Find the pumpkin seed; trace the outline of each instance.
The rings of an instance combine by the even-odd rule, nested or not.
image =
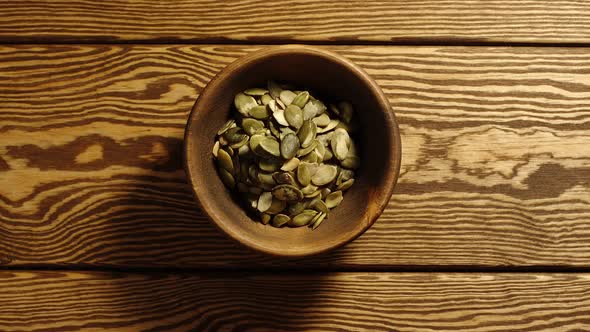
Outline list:
[[[267,87],[270,95],[272,98],[278,98],[282,89],[276,82],[272,81],[268,81],[267,83]]]
[[[325,113],[315,117],[314,117],[312,121],[318,126],[320,127],[324,127],[328,125],[329,124],[331,120],[329,116]],[[304,119],[305,117],[305,109],[304,111]]]
[[[305,187],[306,186],[310,184],[312,177],[312,171],[309,163],[302,162],[298,164],[297,171],[297,179],[301,185]]]
[[[213,147],[212,152],[215,158],[216,157],[217,159],[219,147],[220,145],[219,141],[216,141]]]
[[[325,200],[326,206],[331,209],[337,206],[342,202],[343,198],[342,191],[335,191],[327,196]]]
[[[221,135],[227,131],[229,129],[235,126],[235,120],[231,119],[230,118],[221,128],[217,133],[217,135]]]
[[[249,116],[249,112],[253,107],[258,106],[258,104],[254,98],[243,93],[239,93],[235,96],[234,100],[234,104],[239,113],[240,113],[245,116]]]
[[[232,144],[240,141],[246,136],[242,129],[238,127],[233,127],[224,132],[223,137],[227,138],[228,143]]]
[[[309,99],[310,94],[306,91],[304,91],[299,93],[298,93],[292,101],[291,104],[292,104],[301,108],[302,108],[305,106]]]
[[[280,200],[274,197],[273,198],[270,208],[265,212],[271,214],[276,214],[282,212],[286,207],[288,202]]]
[[[289,126],[289,122],[287,122],[286,116],[284,110],[278,110],[272,114],[274,118],[280,125],[285,126]]]
[[[304,121],[298,133],[298,137],[302,147],[304,148],[308,147],[311,143],[316,137],[317,131],[317,127],[316,125],[313,121],[307,120],[305,121]]]
[[[269,129],[271,133],[275,138],[280,139],[280,132],[277,127],[281,127],[279,125],[275,124],[275,121],[268,121],[269,127]]]
[[[297,154],[298,157],[304,156],[308,154],[313,151],[316,147],[318,143],[318,141],[317,140],[313,140],[311,144],[305,148],[299,150]]]
[[[348,157],[341,161],[341,166],[346,168],[353,169],[357,169],[360,165],[360,160],[358,157],[352,156],[353,157]]]
[[[249,143],[250,150],[255,151],[256,148],[262,140],[266,138],[264,134],[255,134],[251,136]]]
[[[274,216],[272,220],[272,225],[276,227],[281,227],[291,221],[291,218],[288,216],[284,214],[278,214]]]
[[[334,131],[334,134],[330,142],[332,151],[336,158],[340,160],[344,160],[347,156],[349,151],[350,138],[347,132],[343,128],[339,128]]]
[[[257,177],[258,177],[258,181],[262,184],[266,184],[272,186],[274,186],[276,183],[272,175],[272,174],[262,172],[258,172]]]
[[[264,212],[268,210],[270,207],[272,203],[272,199],[273,199],[272,193],[268,192],[263,192],[258,199],[257,208],[260,212]]]
[[[268,214],[264,213],[261,213],[260,215],[261,223],[265,225],[267,225],[271,220],[272,216]]]
[[[265,95],[261,96],[260,100],[262,104],[263,105],[267,105],[274,99],[268,94],[263,94]]]
[[[219,149],[218,152],[217,159],[219,166],[230,173],[234,174],[233,162],[231,157],[227,151],[223,149]]]
[[[324,128],[318,129],[318,133],[325,133],[330,131],[334,129],[340,122],[339,120],[335,119],[331,119],[329,123]]]
[[[270,116],[271,112],[267,105],[259,105],[258,106],[252,107],[249,112],[252,117],[256,119],[266,119]]]
[[[312,230],[314,230],[319,227],[319,226],[326,217],[327,215],[327,213],[321,213],[310,223]]]
[[[275,99],[275,100],[278,110],[284,110],[286,109],[286,105],[278,98]]]
[[[267,106],[271,111],[273,113],[278,111],[279,109],[277,105],[275,100],[273,98],[272,100],[268,102]]]
[[[247,134],[251,136],[255,134],[259,131],[263,129],[264,129],[264,122],[251,118],[243,118],[242,123],[242,127]]]
[[[321,161],[315,152],[311,153],[309,153],[303,157],[302,157],[301,161],[304,161],[310,163],[317,163],[320,161]]]
[[[313,118],[324,113],[324,112],[326,108],[324,104],[321,101],[317,100],[310,100],[303,108],[305,121]]]
[[[302,202],[294,202],[289,205],[287,209],[287,212],[292,216],[298,215],[300,213],[306,208],[306,204]]]
[[[279,157],[280,155],[280,148],[279,144],[276,140],[271,138],[265,137],[265,138],[261,140],[257,146],[255,147],[254,152],[258,155],[262,157]]]
[[[273,174],[273,178],[276,182],[278,184],[285,184],[296,185],[295,181],[293,177],[290,173],[286,172],[276,172],[274,173]]]
[[[289,90],[284,90],[282,91],[281,91],[279,96],[280,100],[284,103],[285,106],[289,106],[292,102],[296,96],[296,94]]]
[[[292,158],[284,164],[283,165],[281,168],[281,170],[286,171],[291,171],[295,170],[298,166],[300,162],[301,161],[297,158]]]
[[[303,196],[306,198],[315,198],[320,196],[321,195],[321,191],[319,190],[317,190],[309,194]]]
[[[298,129],[302,126],[303,122],[303,114],[302,109],[295,105],[288,105],[284,113],[285,118],[289,125],[294,128]]]
[[[301,191],[304,195],[308,195],[314,193],[318,188],[318,187],[312,184],[308,184],[308,185],[302,188]]]
[[[337,190],[344,191],[348,190],[354,183],[354,179],[348,179],[337,186]]]
[[[329,209],[326,204],[322,201],[320,197],[316,197],[310,204],[310,207],[315,210],[320,212],[327,213],[325,214],[329,213]]]
[[[312,176],[311,181],[314,185],[319,186],[323,186],[331,182],[336,178],[338,170],[335,166],[326,164],[321,164],[316,173]]]
[[[295,157],[299,149],[300,143],[297,135],[292,133],[288,133],[281,139],[280,148],[280,153],[283,158],[288,159]]]
[[[274,187],[272,191],[274,197],[280,200],[285,201],[291,201],[302,200],[303,196],[302,192],[294,186],[285,184],[283,184]]]
[[[226,170],[222,168],[219,170],[220,177],[225,186],[232,190],[235,185],[235,180],[231,173]]]
[[[261,88],[251,88],[245,90],[244,93],[251,96],[262,96],[268,93],[268,90]]]
[[[331,193],[331,190],[328,188],[323,188],[321,191],[321,199],[324,200],[325,200],[327,196]]]
[[[310,221],[319,213],[313,210],[304,210],[304,211],[295,216],[289,221],[289,225],[293,227],[299,227],[304,226],[310,223]]]
[[[327,161],[333,158],[333,154],[330,148],[326,146],[325,151],[323,158],[323,161]]]
[[[269,160],[261,159],[258,164],[259,168],[264,171],[269,172],[274,172],[278,170],[281,166],[281,163],[277,161],[273,160]]]

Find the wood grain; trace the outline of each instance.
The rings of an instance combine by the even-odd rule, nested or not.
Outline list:
[[[274,43],[295,42],[345,43],[371,42],[382,43],[504,43],[588,43],[590,39],[590,4],[585,1],[563,0],[558,1],[510,0],[475,1],[442,1],[430,0],[408,1],[319,1],[303,0],[299,1],[281,0],[271,1],[253,0],[231,1],[197,0],[163,1],[132,1],[110,0],[97,2],[88,0],[62,1],[36,1],[4,0],[0,6],[0,42],[39,42],[43,43],[88,41],[93,42],[147,41],[154,42],[186,41],[195,42],[243,42]]]
[[[257,48],[253,46],[34,46],[0,47],[0,260],[0,264],[17,265],[44,264],[119,266],[231,267],[284,264],[295,267],[318,266],[337,269],[377,266],[437,265],[450,266],[590,266],[590,52],[584,48],[384,47],[331,47],[365,68],[382,86],[397,114],[402,134],[403,158],[400,182],[384,214],[365,235],[339,251],[302,261],[279,261],[252,253],[225,239],[196,208],[182,170],[180,155],[184,123],[198,93],[214,74],[235,58]]]
[[[93,331],[102,330],[133,331],[343,331],[519,331],[578,331],[590,329],[590,276],[583,274],[442,274],[341,273],[302,275],[259,275],[239,274],[232,276],[202,275],[155,275],[66,272],[0,272],[0,331]]]

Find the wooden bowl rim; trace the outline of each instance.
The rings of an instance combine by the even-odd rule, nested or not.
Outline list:
[[[283,257],[301,257],[315,255],[326,252],[345,245],[355,240],[374,224],[389,202],[396,184],[399,177],[401,161],[401,140],[397,120],[386,96],[376,82],[361,68],[351,61],[336,53],[320,48],[303,45],[281,45],[267,47],[247,54],[237,59],[218,72],[209,82],[201,92],[191,110],[185,127],[183,157],[185,171],[191,185],[191,189],[198,204],[212,222],[223,234],[244,246],[272,256]],[[293,53],[316,56],[335,62],[359,77],[375,95],[382,111],[387,111],[386,118],[390,124],[390,129],[387,134],[393,143],[390,148],[394,158],[388,160],[386,181],[383,192],[377,205],[364,224],[348,234],[347,238],[339,242],[333,242],[323,247],[307,247],[297,252],[289,251],[274,251],[251,240],[234,231],[232,227],[219,219],[214,209],[210,207],[207,201],[212,199],[206,195],[200,195],[195,182],[195,175],[199,172],[192,167],[194,157],[188,153],[194,128],[191,124],[198,115],[197,109],[205,98],[201,98],[217,88],[225,78],[230,77],[232,72],[245,64],[253,65],[257,62],[273,56]]]

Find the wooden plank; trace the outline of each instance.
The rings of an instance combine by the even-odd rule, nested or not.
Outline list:
[[[402,172],[396,192],[383,215],[365,235],[341,250],[306,260],[277,260],[249,252],[223,237],[197,209],[182,171],[181,160],[183,125],[198,93],[214,74],[238,56],[257,48],[250,46],[26,46],[0,47],[0,263],[12,265],[38,264],[140,266],[215,267],[270,265],[319,266],[326,268],[346,268],[420,265],[467,266],[590,266],[590,82],[590,51],[582,48],[380,47],[332,47],[365,68],[381,84],[398,116],[403,140]]]
[[[122,331],[300,331],[304,330],[325,331],[502,331],[578,331],[590,329],[590,276],[583,274],[432,274],[354,273],[287,275],[158,275],[67,272],[0,272],[0,330],[5,331],[95,331],[104,329]]]
[[[585,1],[563,0],[558,1],[510,0],[475,1],[442,1],[430,0],[408,1],[295,1],[285,0],[266,1],[258,0],[232,1],[196,0],[163,1],[132,1],[110,0],[97,2],[85,0],[66,1],[18,0],[4,0],[0,6],[0,42],[40,42],[44,43],[89,41],[94,42],[146,41],[155,42],[187,41],[194,42],[230,42],[235,41],[261,43],[279,42],[354,43],[362,42],[391,43],[525,43],[588,43],[590,39],[590,3]]]

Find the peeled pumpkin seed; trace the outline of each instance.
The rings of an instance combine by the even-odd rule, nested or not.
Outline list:
[[[319,213],[313,210],[304,210],[304,211],[295,216],[290,220],[289,225],[295,227],[299,227],[304,226],[310,223],[310,221]]]
[[[266,89],[257,87],[249,89],[235,95],[234,106],[239,115],[232,117],[217,131],[217,139],[212,150],[221,180],[228,188],[236,190],[249,209],[254,209],[261,223],[279,227],[288,224],[293,227],[307,225],[314,230],[327,218],[330,208],[336,207],[343,199],[342,193],[354,184],[354,171],[360,163],[356,146],[348,134],[357,127],[352,104],[346,101],[330,104],[328,112],[325,104],[307,91],[269,81]]]
[[[282,165],[281,170],[286,171],[291,171],[295,170],[298,166],[300,162],[301,161],[297,158],[293,158],[291,159]]]
[[[325,203],[327,207],[331,209],[337,206],[342,202],[343,198],[342,191],[335,191],[327,196],[325,200]]]
[[[272,192],[274,197],[280,200],[285,201],[292,201],[301,200],[303,197],[303,193],[296,187],[292,185],[282,184],[284,185],[278,185],[273,188]]]
[[[295,105],[289,105],[284,112],[285,119],[291,127],[298,129],[302,126],[303,122],[303,114],[302,109]]]
[[[259,106],[252,107],[249,112],[252,117],[256,119],[265,119],[269,117],[271,113],[270,109],[265,105],[257,105]]]
[[[270,207],[272,203],[272,199],[273,199],[272,193],[268,192],[263,192],[258,199],[257,208],[260,212],[264,212],[268,210]]]
[[[292,102],[296,96],[296,94],[289,90],[284,90],[280,92],[279,96],[280,100],[284,103],[285,106],[289,106]]]
[[[268,90],[260,88],[252,88],[244,90],[244,94],[246,94],[252,96],[262,96],[268,93]]]
[[[300,143],[297,135],[292,133],[288,133],[281,139],[280,148],[280,152],[281,156],[285,159],[290,159],[296,156],[299,149]]]
[[[258,106],[258,104],[254,98],[243,93],[239,93],[235,96],[234,100],[234,104],[239,113],[240,113],[245,116],[249,116],[249,112],[253,107]]]
[[[312,176],[311,181],[314,185],[319,186],[323,186],[331,182],[336,178],[338,170],[334,165],[321,164],[315,174]]]
[[[272,225],[276,227],[281,227],[291,221],[291,218],[288,216],[284,214],[278,214],[274,216],[272,220]]]
[[[291,104],[295,105],[301,108],[302,108],[305,106],[309,99],[310,94],[306,91],[304,91],[299,93],[298,93],[292,101]]]

